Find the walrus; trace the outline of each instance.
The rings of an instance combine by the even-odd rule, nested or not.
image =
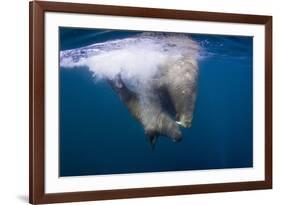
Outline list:
[[[96,80],[106,80],[117,94],[133,116],[142,126],[151,146],[154,147],[159,136],[166,136],[177,142],[181,140],[182,136],[180,128],[189,128],[192,124],[197,92],[198,66],[197,61],[200,49],[199,44],[184,34],[170,33],[164,33],[144,32],[134,36],[122,39],[110,40],[84,47],[60,52],[60,67],[77,68],[84,66],[88,67]]]
[[[113,89],[119,94],[120,98],[124,103],[132,115],[136,119],[141,123],[148,138],[150,144],[154,149],[158,136],[169,136],[173,141],[177,142],[182,139],[182,135],[178,126],[189,128],[191,127],[196,98],[196,92],[198,73],[198,66],[196,61],[188,58],[183,58],[181,59],[170,63],[160,68],[158,72],[151,82],[144,86],[145,89],[139,92],[135,92],[129,89],[123,81],[120,74],[112,81],[108,81]],[[166,105],[162,102],[168,102]]]

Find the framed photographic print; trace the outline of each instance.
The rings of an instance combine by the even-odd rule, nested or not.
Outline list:
[[[272,185],[272,16],[267,16],[160,9],[33,1],[30,5],[30,203],[37,204],[140,197],[219,192],[261,189],[270,189]]]

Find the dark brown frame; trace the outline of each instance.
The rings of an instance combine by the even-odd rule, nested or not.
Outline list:
[[[29,76],[30,90],[29,121],[30,125],[29,154],[29,159],[30,163],[29,168],[29,197],[30,203],[35,204],[82,201],[113,199],[143,197],[189,194],[219,192],[262,189],[272,189],[272,16],[248,15],[207,12],[175,10],[111,6],[84,4],[32,1],[29,5],[30,35],[29,34],[30,50],[30,71]],[[226,183],[214,184],[194,185],[159,187],[97,191],[62,193],[46,194],[44,190],[44,102],[45,95],[44,90],[44,12],[64,12],[73,13],[96,14],[119,16],[144,17],[168,19],[196,20],[202,21],[259,24],[265,26],[265,134],[265,181],[260,181]]]

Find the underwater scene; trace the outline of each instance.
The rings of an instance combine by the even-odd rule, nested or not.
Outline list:
[[[59,171],[60,177],[73,176],[117,174],[217,169],[238,168],[246,168],[253,167],[253,36],[237,36],[160,32],[60,27],[59,32]]]

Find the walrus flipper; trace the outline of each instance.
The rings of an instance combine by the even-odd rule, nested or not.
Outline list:
[[[130,90],[129,90],[123,81],[120,74],[118,75],[117,75],[115,79],[111,80],[107,80],[109,84],[110,84],[114,91],[115,90],[117,92],[123,101],[126,101],[131,98],[136,98],[136,94],[134,93]]]
[[[158,135],[156,133],[147,131],[145,133],[146,135],[151,148],[153,151],[155,148],[155,146],[157,141]]]

